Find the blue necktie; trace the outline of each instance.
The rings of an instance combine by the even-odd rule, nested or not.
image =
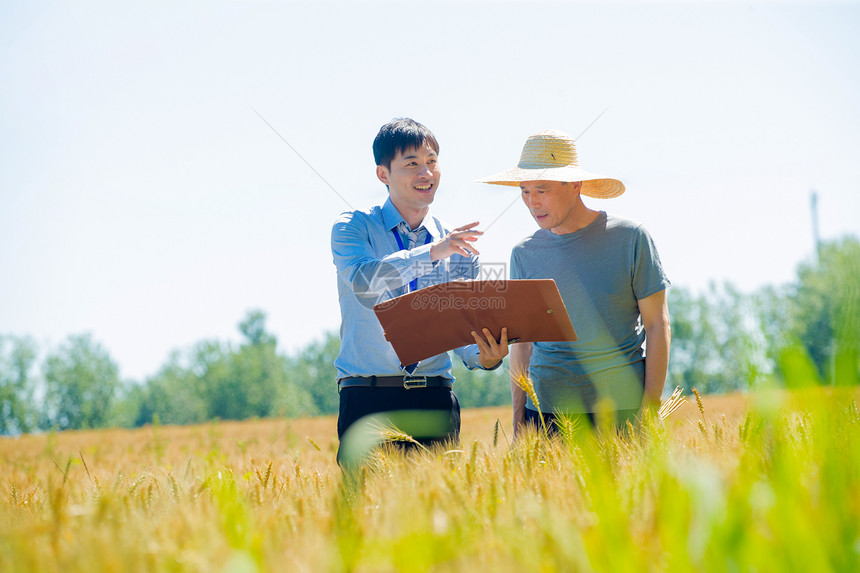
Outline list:
[[[400,223],[399,229],[404,233],[407,238],[407,250],[411,250],[417,243],[419,234],[424,227],[422,226],[415,230],[411,230],[405,221]],[[415,363],[401,367],[408,375],[412,375],[416,370],[419,363]],[[410,290],[416,290],[417,286],[417,279],[414,279],[410,285]]]

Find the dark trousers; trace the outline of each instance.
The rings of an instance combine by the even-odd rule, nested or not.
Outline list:
[[[460,405],[451,388],[439,387],[406,389],[402,388],[352,386],[340,389],[340,403],[337,430],[340,443],[337,456],[339,464],[343,459],[344,436],[353,424],[368,415],[395,412],[399,414],[381,417],[425,447],[446,442],[458,442],[460,427]],[[439,413],[439,416],[432,416],[436,422],[429,424],[420,423],[425,412]],[[412,442],[392,442],[398,446],[407,450],[417,447]]]
[[[613,423],[616,428],[621,429],[625,427],[628,420],[632,422],[640,410],[632,409],[630,410],[619,410],[608,413],[613,417]],[[543,417],[546,427],[548,435],[558,435],[559,431],[559,425],[561,421],[557,415],[553,413],[543,413]],[[538,412],[529,408],[525,408],[525,412],[526,424],[532,425],[540,431],[542,431],[541,421]],[[575,422],[578,420],[586,421],[591,428],[595,428],[597,423],[594,412],[571,413],[570,416]]]

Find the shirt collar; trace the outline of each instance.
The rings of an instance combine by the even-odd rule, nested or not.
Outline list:
[[[389,197],[381,208],[383,223],[387,231],[390,231],[398,226],[402,221],[408,227],[408,225]],[[433,239],[439,239],[439,234],[429,209],[419,228],[423,226]]]

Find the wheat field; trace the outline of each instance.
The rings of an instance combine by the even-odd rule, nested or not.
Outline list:
[[[0,572],[198,571],[249,572],[286,571],[860,571],[860,424],[855,393],[810,390],[799,393],[773,392],[704,397],[699,404],[693,396],[665,420],[653,417],[628,430],[595,433],[584,429],[548,440],[534,432],[513,444],[508,408],[464,410],[460,446],[405,455],[386,446],[372,454],[361,471],[345,479],[333,458],[337,447],[334,418],[225,422],[189,427],[152,426],[134,430],[78,431],[0,439]]]

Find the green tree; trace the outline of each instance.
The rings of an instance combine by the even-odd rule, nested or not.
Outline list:
[[[229,345],[216,340],[204,340],[194,345],[189,356],[189,368],[191,375],[191,386],[206,406],[206,419],[220,419],[239,420],[250,416],[247,401],[246,393],[243,387],[242,380],[235,376],[232,366],[232,351]]]
[[[266,314],[259,310],[251,310],[237,326],[244,338],[239,347],[215,340],[200,341],[186,352],[173,351],[164,366],[142,386],[130,388],[124,399],[129,402],[121,408],[123,419],[130,420],[134,426],[153,422],[156,418],[163,423],[178,424],[195,423],[213,419],[239,420],[254,417],[314,415],[320,413],[310,392],[298,383],[300,379],[288,372],[289,360],[277,352],[277,338],[266,330]]]
[[[185,424],[205,422],[208,418],[207,406],[200,394],[191,370],[183,365],[183,357],[179,351],[172,351],[166,362],[155,375],[148,379],[145,384],[130,388],[124,398],[129,404],[131,426],[137,426],[152,423],[156,420],[166,424]]]
[[[681,287],[672,287],[669,298],[672,339],[667,385],[670,389],[679,386],[687,392],[695,388],[701,392],[722,392],[750,388],[774,370],[767,349],[767,340],[762,327],[765,316],[759,308],[759,299],[740,292],[727,282],[721,287],[711,284],[707,293],[696,295]]]
[[[36,380],[32,372],[37,358],[37,346],[30,337],[0,336],[0,434],[19,434],[35,429],[38,419],[38,412],[34,400],[34,393],[36,386]]]
[[[719,345],[719,354],[722,364],[722,377],[720,384],[724,391],[756,387],[762,380],[773,372],[773,366],[768,357],[765,338],[763,334],[763,318],[757,297],[742,293],[729,283],[724,283],[721,289],[712,291],[712,307],[718,315],[717,326]]]
[[[753,303],[761,330],[762,343],[765,349],[769,362],[778,370],[780,349],[785,347],[790,337],[790,326],[791,322],[788,302],[787,287],[783,286],[778,287],[768,285],[760,289],[752,295]]]
[[[60,348],[46,357],[42,368],[45,384],[44,418],[47,426],[60,429],[97,428],[105,425],[120,383],[118,376],[118,367],[103,347],[92,339],[91,334],[71,335]]]
[[[792,285],[788,298],[790,307],[791,333],[802,344],[816,366],[822,379],[831,383],[854,384],[858,382],[860,348],[860,241],[855,237],[845,237],[838,240],[823,243],[818,250],[816,258],[799,266],[797,282]]]
[[[453,367],[451,372],[455,378],[455,392],[462,408],[472,408],[507,405],[511,405],[510,380],[507,367],[508,361],[495,370],[487,371],[478,369],[470,370],[465,367],[460,359],[452,354]]]
[[[247,312],[246,316],[239,324],[239,330],[246,339],[247,343],[253,346],[263,346],[276,344],[276,337],[266,331],[265,323],[266,319],[266,314],[261,310],[252,310]]]
[[[244,343],[231,356],[232,378],[239,381],[244,395],[244,404],[246,415],[260,417],[277,415],[293,417],[319,414],[310,389],[298,383],[294,378],[288,375],[288,359],[277,353],[277,338],[266,331],[265,324],[266,315],[261,311],[255,310],[249,312],[239,326],[239,330],[245,337]]]
[[[303,349],[295,356],[290,359],[288,367],[289,377],[293,385],[306,391],[312,399],[315,411],[321,414],[333,414],[338,412],[339,406],[338,388],[336,382],[337,375],[334,363],[340,349],[340,338],[338,332],[329,332],[324,334],[322,339],[313,341]]]
[[[689,290],[676,286],[671,289],[668,300],[670,315],[672,337],[667,381],[667,385],[671,388],[678,386],[688,392],[695,388],[704,393],[709,386],[715,358],[716,332],[712,324],[710,308],[705,297],[695,295]]]

